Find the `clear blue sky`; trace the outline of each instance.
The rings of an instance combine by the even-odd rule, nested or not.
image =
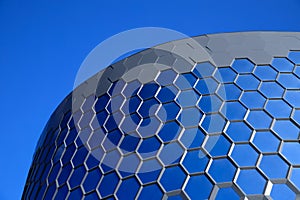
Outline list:
[[[72,89],[75,76],[83,60],[92,49],[102,41],[111,36],[125,30],[138,27],[151,26],[170,28],[191,36],[210,33],[257,30],[271,30],[300,31],[300,0],[231,0],[223,1],[219,0],[165,1],[158,0],[146,1],[137,0],[123,1],[112,0],[108,1],[95,0],[79,1],[63,1],[51,0],[34,1],[0,0],[0,89],[1,93],[0,104],[1,135],[0,144],[0,200],[20,199],[30,165],[35,146],[43,128],[55,108]]]

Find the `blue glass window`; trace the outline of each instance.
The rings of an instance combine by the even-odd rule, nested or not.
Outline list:
[[[289,59],[294,63],[298,65],[300,65],[300,51],[291,51],[288,56]]]
[[[175,139],[177,139],[182,128],[180,126],[176,121],[173,121],[166,123],[162,128],[158,134],[161,139],[165,142],[169,142]]]
[[[139,145],[138,153],[144,158],[151,157],[156,155],[161,145],[160,141],[154,136],[143,140],[140,146]]]
[[[86,172],[86,170],[84,166],[81,166],[75,169],[74,170],[69,180],[69,182],[70,188],[74,188],[80,185]]]
[[[213,160],[208,172],[216,182],[220,183],[221,182],[230,182],[232,181],[236,171],[236,167],[227,159],[225,158],[221,158],[223,159],[217,159]]]
[[[86,200],[90,200],[99,199],[99,197],[96,192],[92,192],[92,193],[87,194],[84,199]]]
[[[198,81],[195,87],[196,90],[202,95],[208,94],[212,94],[215,93],[216,90],[218,86],[218,84],[214,79],[210,78],[204,78],[206,79],[202,79]]]
[[[272,188],[271,194],[270,195],[273,200],[285,200],[296,199],[296,194],[285,184],[274,184]]]
[[[141,90],[139,91],[139,95],[143,100],[154,97],[156,93],[159,88],[159,87],[160,86],[155,83],[150,83],[143,85]]]
[[[137,175],[144,185],[148,183],[157,181],[157,180],[162,168],[161,164],[155,159],[149,159],[151,160],[147,160],[143,161],[141,166]]]
[[[69,165],[64,166],[61,170],[59,177],[57,179],[58,184],[61,185],[65,183],[69,177],[71,173],[72,169],[72,168],[71,164],[67,164]]]
[[[121,162],[118,168],[118,170],[122,178],[129,176],[135,173],[140,162],[140,160],[138,156],[134,153],[133,154],[127,155],[123,157]]]
[[[292,72],[294,67],[294,64],[289,61],[288,59],[284,58],[274,58],[271,65],[275,68],[280,72]]]
[[[103,111],[102,111],[97,114],[96,115],[97,124],[98,122],[101,127],[103,125],[105,121],[108,116],[108,112],[105,110]]]
[[[119,152],[116,150],[112,150],[114,151],[111,151],[105,154],[103,161],[102,159],[101,167],[104,172],[105,173],[111,171],[115,168],[116,168],[118,162],[121,156]]]
[[[209,179],[204,175],[199,175],[195,176],[191,176],[189,179],[185,188],[185,190],[188,196],[192,199],[208,199],[210,195],[211,189],[212,191],[213,186]],[[198,191],[202,190],[201,191],[201,192]]]
[[[223,106],[221,111],[224,116],[229,120],[242,120],[244,117],[247,111],[245,107],[243,106],[238,102],[226,102]]]
[[[97,112],[101,111],[105,109],[110,99],[109,95],[107,94],[105,94],[101,96],[97,99],[97,101],[95,105],[95,111]]]
[[[291,113],[292,109],[285,101],[281,100],[269,100],[266,105],[266,109],[273,117],[278,118],[289,118],[289,117]]]
[[[105,197],[114,193],[114,191],[119,181],[119,177],[118,176],[115,172],[111,172],[111,173],[104,175],[99,186],[99,191],[101,196],[104,197]]]
[[[148,137],[155,135],[157,131],[162,123],[157,117],[151,116],[153,117],[145,118],[142,121],[142,122],[138,128],[138,132],[143,138]]]
[[[241,91],[236,85],[232,84],[225,84],[220,86],[217,93],[218,93],[223,100],[238,100],[241,94]]]
[[[177,75],[177,73],[170,69],[167,70],[163,71],[159,74],[159,75],[157,79],[157,81],[160,85],[164,86],[167,85],[172,84],[175,79]]]
[[[160,180],[160,182],[164,188],[167,192],[170,191],[174,190],[181,189],[181,188],[186,177],[186,175],[183,171],[179,166],[175,166],[167,168],[166,168]]]
[[[83,148],[78,149],[75,154],[71,161],[74,167],[74,168],[82,164],[84,161],[88,153],[88,149],[87,151],[86,147],[81,147]]]
[[[169,120],[176,119],[177,116],[179,111],[180,111],[180,107],[174,102],[170,102],[170,103],[163,104],[161,108],[159,109],[158,114],[159,118],[163,121],[167,121]]]
[[[236,81],[237,85],[243,89],[244,90],[256,90],[258,88],[259,84],[260,83],[258,79],[256,78],[251,74],[246,74],[244,75],[239,75]]]
[[[145,101],[143,101],[139,109],[138,108],[138,112],[142,117],[143,118],[149,117],[154,115],[157,110],[159,106],[159,104],[158,100],[157,100],[153,98],[152,98],[150,99],[149,99]]]
[[[190,73],[185,73],[187,74],[183,74],[179,75],[175,82],[176,86],[180,89],[183,90],[192,88],[195,84],[197,80],[197,79],[194,75]]]
[[[77,200],[81,200],[82,195],[83,197],[83,192],[82,192],[80,187],[78,188],[77,188],[74,190],[70,191],[70,196],[69,194],[68,199]]]
[[[205,153],[200,150],[191,150],[193,151],[188,151],[185,156],[183,162],[182,160],[182,164],[186,170],[190,173],[193,173],[202,172],[205,170],[208,163],[209,159],[205,154]]]
[[[93,111],[89,111],[85,113],[84,113],[81,118],[78,124],[80,127],[82,129],[88,126],[89,126],[89,124],[94,116],[94,112]]]
[[[277,73],[271,66],[267,65],[263,65],[261,66],[257,66],[255,69],[254,73],[259,79],[263,81],[274,80],[276,79]]]
[[[255,166],[256,162],[258,158],[258,153],[249,145],[251,144],[236,144],[231,154],[232,159],[240,166]]]
[[[288,120],[276,120],[272,129],[274,130],[274,132],[278,134],[281,138],[286,140],[291,139],[297,140],[299,136],[299,128],[290,121]]]
[[[121,121],[123,116],[122,115],[120,112],[116,112],[110,115],[109,116],[106,122],[105,123],[104,127],[108,130],[106,131],[111,131],[118,128],[118,125]]]
[[[183,145],[187,148],[196,148],[201,146],[204,140],[205,136],[205,134],[198,128],[191,128],[189,129],[185,129],[185,130],[182,134],[180,140]]]
[[[300,124],[300,110],[295,110],[293,114],[292,118],[299,126]]]
[[[266,181],[259,172],[255,169],[242,169],[239,174],[236,182],[239,187],[248,195],[255,194],[259,194],[263,193],[266,183]]]
[[[49,200],[53,198],[54,194],[56,191],[56,186],[57,185],[53,184],[49,186],[46,193],[44,198],[47,200],[49,199]]]
[[[279,74],[278,81],[284,88],[289,89],[299,89],[300,87],[300,79],[293,74]]]
[[[122,95],[116,95],[118,96],[111,97],[109,105],[107,106],[107,110],[111,113],[118,111],[122,105],[125,99]]]
[[[280,141],[272,132],[266,131],[264,132],[256,132],[254,137],[253,142],[258,149],[262,152],[277,152],[280,142]]]
[[[216,198],[216,200],[229,200],[227,199],[234,200],[239,200],[240,198],[238,194],[236,193],[232,187],[226,187],[224,188],[220,188],[218,191]]]
[[[262,93],[264,95],[269,98],[281,98],[283,96],[284,90],[278,83],[274,82],[262,82],[262,83],[259,89]]]
[[[300,97],[300,93],[299,91],[291,90],[287,90],[284,96],[284,99],[290,104],[294,107],[296,108],[300,108],[300,100],[299,102]]]
[[[143,187],[139,196],[139,199],[151,200],[154,199],[162,199],[163,195],[162,191],[161,190],[158,186],[157,184],[150,184],[152,185],[148,185]]]
[[[131,135],[126,135],[123,139],[119,147],[121,148],[119,149],[129,152],[133,152],[136,148],[140,140],[140,137],[136,134],[129,134]]]
[[[184,195],[186,194],[180,193],[178,195],[177,191],[175,195],[174,193],[172,194],[173,193],[167,194],[168,198],[168,200],[184,200],[188,198]]]
[[[247,91],[249,92],[245,92],[242,94],[241,101],[246,107],[251,109],[256,108],[263,108],[266,100],[259,92],[255,91]]]
[[[192,108],[187,108],[183,109],[180,116],[181,116],[180,121],[183,126],[186,127],[194,126],[198,126],[203,115],[200,111],[200,110],[195,107],[190,107]]]
[[[160,160],[165,164],[163,165],[168,165],[170,164],[179,162],[179,161],[183,154],[183,150],[181,146],[176,142],[172,142],[174,143],[169,143],[164,146],[161,151],[159,155]]]
[[[116,196],[120,199],[134,199],[139,189],[140,185],[138,181],[137,181],[135,177],[131,177],[131,178],[123,180],[116,194]],[[130,188],[130,190],[127,189]]]
[[[217,112],[220,108],[222,104],[222,101],[215,95],[211,95],[209,96],[202,96],[198,104],[198,105],[203,112],[206,113]]]
[[[197,105],[197,101],[199,100],[199,95],[193,90],[187,90],[185,91],[181,91],[178,97],[177,96],[177,101],[180,106],[183,107],[188,107]]]
[[[209,133],[220,133],[222,132],[226,122],[219,114],[209,114],[211,115],[206,115],[202,123],[201,122],[201,127],[206,131]]]
[[[294,185],[298,188],[299,191],[300,189],[300,178],[299,180],[300,174],[300,168],[293,168],[291,172],[291,175],[290,179]]]
[[[203,63],[201,63],[197,64],[193,70],[193,72],[197,77],[202,78],[207,77],[212,75],[215,69],[215,68],[211,63],[207,62]]]
[[[91,136],[88,141],[88,146],[89,144],[90,149],[93,149],[99,146],[103,140],[105,135],[104,134],[102,131],[98,130],[98,131],[93,132]]]
[[[100,168],[97,168],[87,173],[87,177],[85,179],[83,183],[83,186],[84,190],[86,193],[91,191],[95,189],[98,183],[99,182],[102,175],[99,169]]]
[[[57,200],[66,199],[67,195],[69,191],[68,187],[69,186],[65,185],[63,186],[57,190],[57,192],[54,199]]]
[[[123,91],[122,90],[123,95],[127,98],[134,96],[137,94],[138,90],[141,86],[141,83],[135,80],[136,81],[134,81],[127,83],[127,84]]]
[[[69,162],[74,154],[74,153],[76,149],[76,147],[74,143],[72,143],[72,144],[66,147],[64,154],[61,160],[62,160],[62,163],[65,164]]]
[[[217,68],[217,71],[214,76],[215,76],[216,79],[221,83],[230,83],[234,82],[235,78],[237,74],[230,68],[226,67],[227,68]]]
[[[294,70],[294,75],[295,73],[298,77],[299,79],[300,77],[300,66],[296,66]]]
[[[272,122],[272,118],[263,111],[253,110],[255,111],[250,111],[249,116],[248,114],[247,121],[256,129],[266,129],[270,128],[271,122]]]
[[[253,71],[254,67],[254,65],[250,60],[246,59],[237,59],[233,62],[232,67],[233,69],[239,73],[249,73]]]
[[[120,94],[126,83],[121,79],[119,79],[119,80],[113,83],[109,89],[108,94],[109,92],[110,96],[114,96]]]
[[[105,150],[109,150],[113,149],[118,145],[120,140],[122,136],[122,133],[117,129],[113,131],[109,133],[108,133],[102,144],[105,149]]]
[[[88,110],[92,109],[93,105],[95,101],[95,97],[96,96],[92,95],[88,97],[87,97],[84,102],[82,106],[81,107],[81,108],[83,112],[87,112]]]
[[[103,149],[101,148],[97,148],[90,152],[88,157],[85,163],[86,163],[87,169],[89,170],[94,168],[98,166],[102,157],[103,157],[104,153]]]
[[[162,87],[157,96],[157,98],[160,102],[165,103],[169,102],[174,101],[175,98],[178,92],[178,90],[175,86],[172,85],[168,86]]]
[[[259,166],[262,171],[269,177],[267,178],[274,179],[284,178],[287,176],[287,172],[289,167],[279,155],[264,155],[262,158],[262,159]]]
[[[138,96],[134,96],[125,101],[122,107],[123,108],[121,108],[124,113],[124,114],[128,115],[126,114],[131,114],[137,111],[139,106],[140,106],[141,102],[141,100]]]
[[[284,142],[282,146],[281,152],[284,157],[287,158],[288,162],[294,165],[300,165],[300,146],[299,142]]]
[[[141,118],[138,114],[134,113],[136,114],[131,114],[130,116],[126,116],[123,121],[121,125],[121,128],[124,133],[128,133],[134,131],[138,126],[141,120]]]
[[[223,135],[213,135],[215,136],[210,136],[205,144],[205,146],[204,147],[207,152],[209,152],[210,155],[214,157],[215,156],[222,156],[227,155],[230,148],[231,144]]]
[[[232,140],[237,142],[240,141],[248,141],[252,133],[252,130],[244,123],[246,122],[231,122],[228,127],[226,131],[227,135],[229,135]]]

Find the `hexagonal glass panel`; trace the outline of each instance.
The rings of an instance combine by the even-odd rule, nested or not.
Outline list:
[[[288,120],[276,120],[272,128],[274,132],[278,134],[279,136],[280,137],[285,140],[297,140],[299,136],[299,132],[300,132],[298,127],[292,122]]]
[[[291,113],[292,109],[286,102],[282,100],[277,100],[277,99],[275,100],[269,100],[266,105],[265,109],[266,109],[268,113],[270,113],[273,117],[278,118],[289,118]]]
[[[248,108],[252,109],[259,108],[263,108],[266,101],[266,100],[259,92],[255,91],[246,91],[248,92],[244,92],[241,97],[241,102]]]
[[[242,121],[238,122],[230,122],[229,126],[227,128],[226,133],[233,141],[238,142],[243,141],[247,141],[249,140],[252,133],[252,131],[250,127],[246,125],[246,123]]]
[[[268,178],[273,179],[280,179],[286,178],[289,167],[288,165],[280,156],[276,155],[263,155],[259,165],[260,169],[266,174]]]
[[[254,67],[254,65],[250,60],[246,59],[237,59],[231,64],[233,65],[231,65],[233,69],[239,73],[251,73],[253,71]]]
[[[186,177],[186,175],[182,169],[178,166],[174,166],[172,167],[166,168],[162,175],[160,179],[160,182],[163,187],[167,192],[179,189],[181,189],[181,188]]]
[[[284,142],[282,146],[281,151],[282,155],[286,158],[289,163],[293,165],[299,165],[300,163],[300,156],[299,158],[300,152],[300,147],[299,142]]]
[[[280,144],[280,141],[272,132],[268,131],[265,131],[261,132],[256,132],[253,140],[253,144],[258,148],[260,152],[264,153],[265,152],[277,152],[278,149]]]
[[[274,82],[262,82],[260,86],[259,91],[268,98],[281,98],[283,96],[284,90],[278,83]]]
[[[271,65],[280,72],[292,72],[294,67],[294,64],[289,61],[288,59],[284,58],[274,58]]]
[[[272,188],[271,193],[270,195],[272,199],[276,200],[289,199],[296,199],[296,194],[285,184],[274,184]]]
[[[231,158],[240,166],[244,167],[245,166],[255,166],[256,163],[258,158],[258,154],[250,144],[235,144],[233,150],[231,154]]]
[[[206,169],[209,159],[205,154],[205,153],[200,150],[193,150],[191,151],[187,151],[182,162],[183,167],[186,169],[189,174],[200,172],[202,172]]]
[[[220,83],[230,83],[234,82],[235,79],[237,75],[236,72],[234,72],[231,68],[225,67],[227,68],[217,68],[217,71],[214,76]]]
[[[244,90],[256,90],[258,88],[259,84],[260,83],[258,79],[251,74],[247,74],[243,75],[244,74],[240,75],[239,75],[236,81],[236,84],[241,88]]]
[[[236,171],[236,167],[231,163],[231,161],[225,158],[221,158],[223,159],[217,159],[213,160],[208,172],[211,176],[217,183],[224,182],[229,182],[233,181],[233,177],[234,177]]]
[[[266,181],[264,177],[255,169],[242,169],[239,174],[236,181],[237,185],[243,190],[246,195],[261,194],[263,193],[266,183]]]
[[[191,176],[188,181],[184,190],[191,199],[208,199],[212,190],[213,186],[210,180],[204,175],[199,175],[195,176]],[[199,188],[201,188],[201,192],[199,192]]]
[[[276,79],[277,73],[270,65],[262,65],[260,66],[256,66],[254,73],[259,79],[263,81],[274,80]]]

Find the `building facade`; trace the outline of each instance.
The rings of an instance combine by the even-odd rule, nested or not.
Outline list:
[[[299,140],[300,114],[300,33],[270,32],[244,32],[206,35],[174,41],[145,50],[115,63],[87,80],[66,97],[51,116],[39,140],[23,193],[22,199],[192,199],[293,199],[300,198],[300,148]]]

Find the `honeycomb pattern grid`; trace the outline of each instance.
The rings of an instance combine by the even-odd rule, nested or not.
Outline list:
[[[54,112],[44,130],[38,144],[28,176],[22,198],[27,199],[206,199],[300,199],[300,147],[299,143],[300,121],[300,34],[284,33],[261,33],[240,33],[207,35],[194,38],[210,53],[215,62],[192,60],[196,63],[191,65],[168,52],[149,49],[127,58],[98,73],[81,85],[76,90],[83,94],[74,101],[71,93]],[[136,78],[127,79],[121,78],[125,72],[146,63],[163,64],[170,67],[155,67],[146,70],[149,81],[145,83]],[[193,50],[188,43],[183,40],[164,44],[164,49],[191,48],[185,54],[192,54]],[[101,88],[91,92],[87,89],[91,83],[99,82]],[[280,47],[273,48],[274,41],[280,41]],[[74,104],[78,109],[74,111]],[[141,68],[139,75],[143,74]]]

